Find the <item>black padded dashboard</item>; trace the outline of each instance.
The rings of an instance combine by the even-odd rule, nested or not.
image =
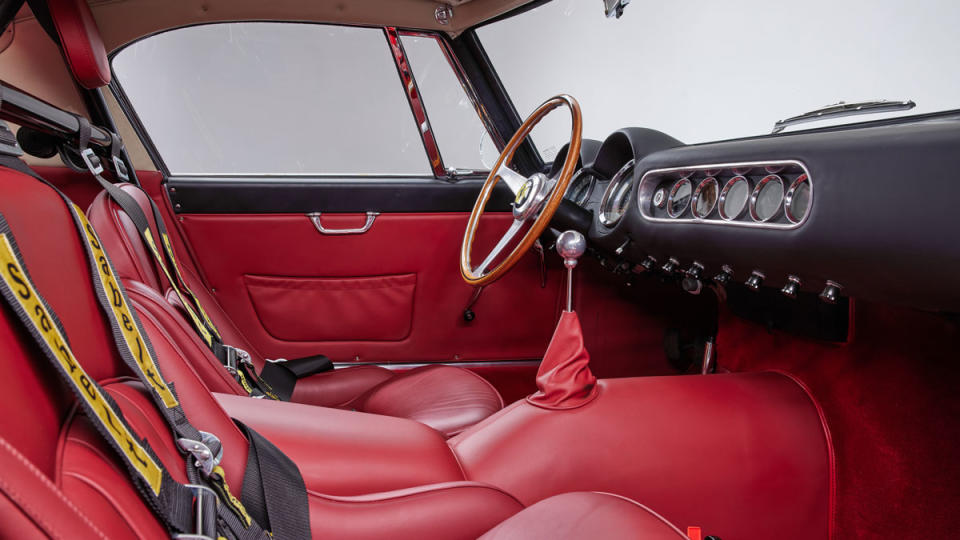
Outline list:
[[[681,270],[700,262],[705,279],[715,275],[724,264],[733,268],[733,281],[744,282],[755,269],[762,274],[764,287],[783,287],[789,274],[801,278],[801,290],[820,293],[828,280],[840,284],[842,295],[941,311],[960,312],[960,174],[955,160],[960,156],[960,118],[947,116],[903,123],[881,123],[688,146],[651,130],[621,129],[604,142],[590,166],[607,172],[613,166],[601,161],[610,142],[625,138],[630,142],[635,162],[631,201],[622,220],[611,228],[600,223],[595,215],[589,233],[592,245],[606,252],[634,265],[651,256],[660,264],[675,257]],[[816,184],[805,220],[793,228],[740,227],[708,220],[653,221],[640,214],[636,188],[645,173],[654,170],[749,162],[778,162],[799,161]]]

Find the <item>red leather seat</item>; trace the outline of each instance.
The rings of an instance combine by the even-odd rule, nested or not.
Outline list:
[[[337,369],[298,381],[291,401],[314,405],[343,408],[411,419],[427,424],[449,437],[482,420],[503,407],[503,402],[495,388],[479,375],[465,369],[441,365],[423,367],[405,372],[397,372],[376,366],[361,366]],[[164,276],[159,272],[132,222],[104,192],[97,197],[88,210],[88,217],[98,232],[120,275],[129,289],[137,290],[137,296],[150,293],[144,289],[151,289],[161,296],[167,297],[171,306],[179,305]],[[265,360],[230,320],[213,296],[209,294],[191,266],[189,257],[179,256],[178,261],[189,286],[200,298],[206,310],[221,331],[226,343],[248,351],[258,369],[262,368]],[[198,351],[190,361],[215,365],[216,370],[200,369],[211,391],[226,393],[245,393],[241,388],[215,373],[224,371],[211,353]],[[174,318],[183,319],[183,324],[171,325],[168,329],[181,343],[194,339],[192,329],[176,308]],[[141,190],[127,185],[126,190],[139,203],[150,220],[152,230],[157,231],[149,203]],[[164,303],[153,298],[152,303]]]
[[[0,537],[161,538],[167,533],[140,498],[119,461],[76,407],[74,399],[7,306],[0,310],[0,365],[7,383],[0,397],[5,417],[0,432]],[[608,495],[578,494],[550,498],[526,510],[513,496],[494,486],[473,482],[456,481],[356,496],[330,496],[308,488],[312,536],[319,538],[476,538],[488,532],[496,538],[572,537],[591,532],[606,537],[678,538],[678,532],[641,506]],[[118,356],[92,287],[85,256],[64,203],[51,189],[29,176],[0,168],[0,210],[20,244],[22,255],[34,284],[60,318],[73,351],[87,373],[110,394],[134,431],[145,439],[177,481],[186,482],[183,459],[154,403]],[[153,312],[138,307],[145,331],[155,346],[163,378],[175,382],[182,405],[192,424],[219,436],[224,450],[222,466],[235,492],[242,492],[248,442],[187,361]],[[329,458],[317,453],[296,459],[301,469]],[[382,421],[413,423],[377,416]],[[390,460],[390,449],[385,447],[384,461]]]

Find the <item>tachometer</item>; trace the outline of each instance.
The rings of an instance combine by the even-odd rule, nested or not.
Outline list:
[[[634,160],[630,160],[613,176],[603,196],[600,207],[599,218],[602,224],[608,227],[612,227],[618,223],[625,213],[630,200],[629,196],[633,183]]]

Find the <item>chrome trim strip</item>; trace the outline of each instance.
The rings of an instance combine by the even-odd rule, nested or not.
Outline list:
[[[383,31],[391,51],[412,113],[420,131],[423,144],[431,167],[435,176],[443,179],[447,174],[438,145],[431,126],[428,115],[421,98],[421,94],[412,68],[409,63],[398,32],[396,27],[386,26]]]
[[[465,368],[476,367],[528,367],[539,366],[542,360],[505,360],[503,361],[480,361],[472,362],[468,361],[448,362],[404,363],[353,362],[334,362],[335,369],[347,368],[357,366],[376,366],[391,370],[404,370],[430,366],[437,366],[441,365],[448,366]]]
[[[732,226],[754,228],[784,230],[795,229],[803,225],[809,217],[814,200],[814,187],[813,178],[806,166],[803,162],[791,159],[777,160],[719,163],[691,166],[672,167],[648,170],[642,176],[637,191],[637,202],[642,218],[648,221],[658,223],[695,223],[705,225]],[[749,168],[773,165],[791,165],[799,167],[809,180],[810,186],[810,201],[807,213],[799,223],[779,223],[723,220],[686,218],[660,218],[650,215],[648,208],[652,204],[651,200],[658,183],[650,181],[651,176],[656,177],[666,174],[671,174],[686,171],[711,170],[718,169]]]

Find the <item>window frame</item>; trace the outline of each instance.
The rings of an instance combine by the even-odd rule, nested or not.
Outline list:
[[[208,26],[226,24],[266,22],[289,24],[301,24],[378,29],[383,33],[387,50],[393,60],[399,85],[407,101],[415,128],[420,135],[426,157],[434,179],[454,182],[463,178],[485,177],[490,171],[472,170],[467,171],[448,169],[445,165],[430,123],[426,108],[420,98],[419,87],[400,38],[406,36],[434,39],[475,110],[482,124],[499,151],[505,147],[505,143],[478,96],[465,71],[457,59],[446,36],[440,32],[384,26],[284,20],[272,21],[249,20],[245,21],[214,21],[180,26],[145,35],[110,52],[107,57],[111,72],[111,81],[108,87],[142,143],[148,155],[164,178],[201,179],[214,182],[218,180],[233,181],[245,179],[258,180],[271,178],[326,181],[338,179],[350,180],[368,178],[408,181],[427,178],[422,174],[333,173],[172,173],[166,163],[127,95],[113,68],[113,60],[115,56],[133,44],[160,34],[198,26]],[[405,84],[405,75],[412,83],[412,87]]]

